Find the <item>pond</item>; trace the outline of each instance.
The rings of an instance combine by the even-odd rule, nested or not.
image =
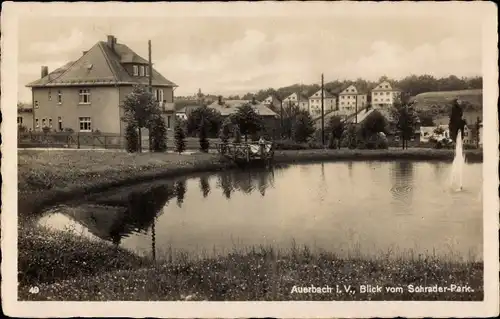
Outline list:
[[[402,256],[416,258],[420,255],[435,255],[448,259],[483,260],[482,164],[466,164],[463,170],[463,189],[459,192],[450,186],[451,163],[398,161],[394,162],[339,162],[288,166],[284,168],[230,171],[186,177],[182,180],[157,181],[114,190],[90,196],[80,201],[51,208],[38,220],[40,224],[59,229],[70,228],[90,238],[108,241],[142,255],[155,255],[157,259],[168,258],[169,254],[180,251],[199,256],[228,253],[255,247],[271,245],[282,250],[306,246],[312,250],[324,250],[337,253],[341,256]]]

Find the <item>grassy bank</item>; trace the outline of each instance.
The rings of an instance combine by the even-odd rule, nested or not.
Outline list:
[[[179,253],[168,262],[153,262],[148,259],[138,257],[122,249],[113,247],[72,234],[61,232],[55,233],[39,226],[26,231],[28,236],[22,236],[19,243],[19,296],[21,300],[96,300],[260,300],[481,300],[483,295],[482,283],[483,263],[461,263],[441,258],[418,256],[414,258],[386,255],[375,259],[359,257],[341,258],[332,253],[311,250],[305,247],[301,247],[278,251],[267,247],[260,247],[244,250],[236,250],[225,256],[210,256],[206,258],[191,259]],[[471,286],[475,291],[470,293],[410,293],[405,289],[412,284],[416,286],[447,286],[451,284]],[[292,292],[293,286],[303,287],[312,286],[351,286],[357,293],[298,294]],[[359,285],[401,286],[406,290],[402,293],[379,293],[359,294]],[[37,294],[30,294],[28,289],[35,285],[41,291]]]
[[[25,150],[18,152],[18,202],[20,215],[26,216],[56,202],[67,199],[74,198],[83,194],[107,189],[113,187],[161,178],[175,177],[190,173],[223,169],[233,166],[228,162],[223,160],[216,155],[200,153],[188,155],[151,153],[131,154],[123,152],[101,151],[69,151]]]

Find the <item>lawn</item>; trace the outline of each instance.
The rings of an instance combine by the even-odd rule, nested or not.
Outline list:
[[[56,232],[40,227],[20,231],[22,235],[19,244],[19,298],[24,300],[96,301],[117,300],[125,301],[172,300],[208,300],[212,301],[231,300],[235,301],[256,300],[483,300],[482,280],[483,276],[483,266],[481,262],[457,262],[446,257],[424,256],[408,252],[403,255],[392,255],[390,251],[376,258],[365,258],[354,250],[348,258],[341,258],[333,253],[313,250],[307,247],[293,247],[284,251],[262,246],[236,250],[224,255],[206,255],[194,256],[179,252],[163,261],[154,262],[150,259],[140,258],[120,248],[83,238],[69,230],[65,232]],[[465,293],[393,293],[360,294],[359,287],[367,284],[385,287],[399,286],[405,289],[410,285],[419,286],[448,286],[452,284],[472,287],[475,292]],[[317,294],[291,294],[293,287],[312,286],[350,286],[359,292],[352,294],[343,293]],[[38,286],[40,293],[29,294],[29,287]]]

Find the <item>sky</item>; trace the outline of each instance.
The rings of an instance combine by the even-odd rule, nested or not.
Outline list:
[[[147,41],[152,40],[152,57],[155,68],[167,78],[177,84],[176,95],[193,95],[200,89],[205,93],[229,95],[256,91],[272,87],[277,88],[298,83],[308,84],[319,83],[323,72],[326,81],[362,78],[375,81],[384,75],[398,79],[411,74],[429,74],[440,77],[452,74],[459,76],[481,76],[482,63],[481,16],[457,10],[448,12],[444,15],[398,15],[393,13],[372,15],[351,13],[337,16],[306,14],[302,16],[231,16],[230,12],[226,16],[118,17],[28,17],[19,19],[18,40],[18,97],[20,101],[29,102],[31,98],[30,90],[24,85],[39,78],[41,65],[47,65],[51,71],[80,56],[84,50],[88,50],[98,41],[105,41],[108,34],[114,35],[119,43],[126,44],[147,60]]]

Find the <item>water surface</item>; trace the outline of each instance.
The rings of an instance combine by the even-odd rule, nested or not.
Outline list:
[[[394,162],[345,162],[299,165],[273,170],[228,171],[216,174],[206,174],[177,181],[159,181],[99,194],[76,203],[53,208],[39,220],[40,224],[61,229],[69,226],[89,237],[109,241],[142,255],[151,255],[153,250],[158,258],[166,258],[170,251],[186,251],[196,254],[224,253],[253,246],[270,245],[283,249],[303,245],[344,255],[360,254],[375,257],[383,254],[412,256],[416,258],[420,254],[430,254],[452,259],[482,259],[482,164],[466,164],[463,171],[463,190],[458,192],[450,186],[451,165],[447,163],[398,161]]]

